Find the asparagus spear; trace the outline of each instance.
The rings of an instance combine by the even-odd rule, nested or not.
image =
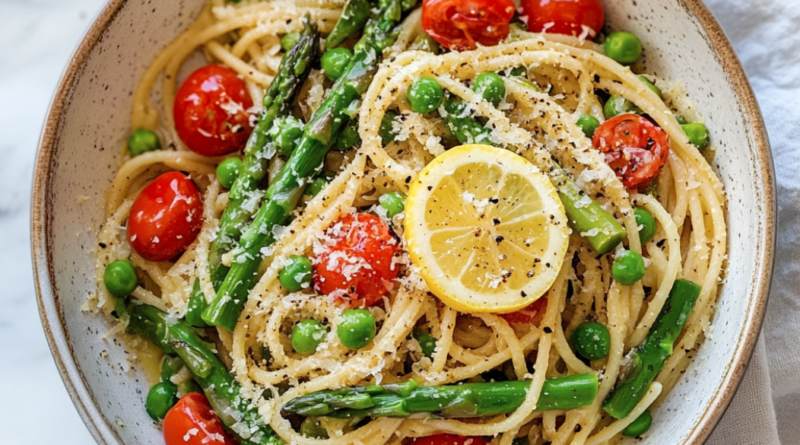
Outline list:
[[[325,40],[325,48],[330,49],[338,46],[349,37],[361,31],[371,15],[372,6],[368,0],[348,0],[343,9],[341,15],[334,28]]]
[[[152,341],[163,348],[165,352],[178,354],[202,389],[217,415],[228,430],[232,432],[242,445],[279,445],[283,443],[269,425],[265,424],[249,401],[240,397],[240,387],[217,356],[209,349],[192,328],[152,306],[137,304],[131,304],[128,308],[130,319],[127,331],[131,333],[140,335]]]
[[[406,417],[414,413],[428,413],[447,418],[483,417],[512,412],[522,404],[530,387],[530,381],[514,381],[460,384],[434,387],[422,387],[413,379],[403,383],[380,386],[376,385],[319,391],[294,399],[282,407],[285,411],[306,416],[324,416],[340,418],[365,417]],[[571,409],[591,404],[598,391],[598,379],[594,373],[546,379],[536,410]]]
[[[203,311],[202,318],[207,323],[233,330],[247,295],[255,281],[259,264],[264,255],[261,250],[275,242],[275,227],[285,223],[289,214],[296,206],[306,184],[313,175],[320,170],[325,156],[341,130],[356,113],[360,105],[360,100],[376,73],[380,59],[379,55],[397,39],[396,25],[400,22],[402,12],[400,0],[389,0],[384,8],[368,22],[362,37],[354,47],[354,54],[343,76],[339,78],[329,91],[327,97],[306,125],[302,138],[290,157],[266,192],[266,199],[256,214],[253,222],[242,234],[239,248],[235,252],[233,265],[221,285],[214,301]]]
[[[614,249],[622,240],[625,235],[624,229],[615,218],[581,190],[555,161],[551,161],[550,170],[550,177],[555,183],[571,227],[581,235],[600,256]],[[479,143],[491,145],[497,145],[491,138],[491,131],[480,123],[464,113],[465,105],[463,101],[455,99],[448,99],[445,103],[446,121],[453,135],[462,143]],[[537,88],[529,82],[520,82],[520,84]]]
[[[665,304],[643,344],[634,349],[630,354],[631,364],[621,381],[617,384],[615,389],[606,400],[603,405],[603,409],[614,418],[621,419],[629,415],[643,397],[673,351],[673,346],[685,324],[701,291],[701,286],[687,280],[677,279]]]
[[[298,42],[282,60],[275,79],[265,93],[262,115],[247,142],[244,152],[243,166],[229,193],[229,203],[222,217],[216,239],[212,243],[209,254],[209,265],[211,280],[215,288],[219,288],[229,269],[222,264],[222,256],[231,250],[241,235],[242,230],[255,211],[258,197],[263,193],[258,189],[267,171],[267,163],[275,149],[273,138],[268,132],[279,117],[291,114],[291,102],[310,71],[319,51],[319,33],[308,17],[304,17],[305,26]],[[199,280],[196,280],[186,317],[187,322],[193,326],[202,327],[206,325],[200,314],[206,308],[205,298],[200,288]]]

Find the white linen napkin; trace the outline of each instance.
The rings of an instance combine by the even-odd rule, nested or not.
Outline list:
[[[772,289],[762,334],[744,380],[732,404],[707,443],[711,445],[795,445],[800,444],[800,294],[800,167],[800,56],[800,0],[705,0],[708,6],[716,16],[734,46],[754,89],[767,126],[773,153],[778,189],[778,211],[779,227]]]

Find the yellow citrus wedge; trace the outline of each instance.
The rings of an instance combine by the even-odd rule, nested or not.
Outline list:
[[[546,293],[556,279],[568,248],[569,236],[566,215],[556,190],[547,177],[534,165],[510,151],[485,145],[474,144],[456,147],[437,157],[412,181],[405,207],[404,229],[411,261],[420,271],[433,293],[448,305],[460,311],[475,312],[509,313],[527,306]]]

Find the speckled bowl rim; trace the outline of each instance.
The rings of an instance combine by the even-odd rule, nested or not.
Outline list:
[[[51,256],[52,234],[48,234],[52,216],[49,212],[49,187],[62,120],[76,77],[91,51],[127,0],[110,0],[97,16],[74,53],[62,76],[47,114],[38,148],[32,187],[31,230],[32,257],[38,306],[43,327],[54,359],[66,388],[80,416],[97,442],[104,445],[123,445],[110,423],[102,414],[74,357],[58,295],[52,291],[55,274]],[[695,16],[708,35],[707,40],[731,82],[754,138],[758,167],[761,171],[766,222],[757,256],[756,274],[753,278],[755,297],[750,303],[743,330],[730,365],[707,410],[694,426],[683,445],[700,445],[708,438],[732,400],[744,375],[759,335],[766,308],[771,281],[776,237],[776,203],[774,169],[766,129],[754,94],[744,71],[731,45],[717,21],[701,0],[679,0],[689,14]]]

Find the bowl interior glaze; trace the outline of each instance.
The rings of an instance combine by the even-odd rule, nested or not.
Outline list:
[[[113,0],[104,8],[75,54],[56,93],[41,140],[33,189],[32,233],[33,256],[42,321],[58,367],[79,412],[99,444],[163,444],[159,431],[146,414],[142,403],[148,387],[144,374],[117,341],[101,338],[111,325],[100,316],[80,310],[94,289],[92,252],[96,247],[95,233],[102,221],[104,194],[116,171],[118,155],[129,132],[130,101],[137,81],[159,50],[188,26],[203,7],[203,0],[183,0],[179,2],[140,2]],[[727,274],[711,331],[685,376],[654,413],[654,424],[644,443],[664,445],[702,443],[727,407],[743,374],[758,334],[768,293],[774,243],[775,207],[772,165],[763,123],[750,87],[732,49],[713,18],[699,0],[606,0],[607,23],[614,29],[628,29],[644,41],[647,71],[662,77],[683,82],[690,97],[705,117],[718,153],[713,166],[723,179],[727,197],[729,250]]]

